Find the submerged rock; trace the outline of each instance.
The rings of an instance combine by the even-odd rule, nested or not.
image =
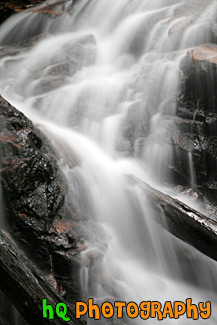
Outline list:
[[[87,34],[77,38],[76,40],[65,41],[57,56],[55,51],[48,54],[44,60],[36,64],[32,64],[30,69],[27,72],[23,81],[26,85],[24,92],[29,94],[31,93],[37,97],[35,106],[39,107],[43,106],[41,103],[45,93],[51,92],[70,83],[72,77],[74,76],[85,67],[89,66],[95,62],[96,56],[96,37],[92,34]],[[33,45],[48,37],[48,34],[43,34],[29,38],[11,46],[6,45],[0,46],[0,58],[5,58],[5,63],[2,69],[2,73],[7,75],[11,71],[13,71],[15,65],[23,60],[22,54],[30,51]],[[16,86],[20,90],[21,90],[19,81]],[[19,58],[17,58],[17,54],[21,54]]]
[[[120,126],[120,134],[117,143],[116,147],[120,154],[130,156],[139,157],[142,153],[142,149],[144,145],[145,138],[149,135],[150,130],[151,106],[145,102],[139,101],[132,104],[128,109],[127,113]]]

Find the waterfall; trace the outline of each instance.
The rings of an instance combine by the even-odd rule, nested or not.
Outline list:
[[[197,304],[202,301],[212,301],[212,317],[208,320],[209,324],[216,324],[217,318],[215,293],[217,282],[215,275],[217,270],[217,263],[175,237],[155,223],[153,207],[138,185],[132,182],[132,176],[144,181],[157,188],[173,191],[166,182],[170,176],[169,167],[174,160],[172,147],[167,140],[168,129],[175,128],[176,104],[181,81],[180,61],[193,46],[207,42],[209,38],[207,31],[199,29],[203,23],[213,18],[217,6],[216,1],[172,0],[103,0],[81,0],[75,2],[71,15],[65,14],[54,19],[44,17],[38,22],[36,13],[29,11],[11,17],[0,28],[0,52],[6,45],[10,49],[9,54],[0,58],[0,86],[1,94],[42,128],[44,132],[60,142],[72,161],[76,156],[77,163],[75,167],[61,159],[59,163],[68,180],[69,188],[68,200],[75,200],[73,191],[76,183],[78,193],[76,194],[77,204],[82,203],[89,216],[99,223],[99,229],[87,229],[90,233],[86,248],[81,254],[83,259],[90,260],[92,255],[98,256],[94,265],[84,265],[79,276],[84,299],[93,298],[99,304],[105,301],[134,301],[138,304],[142,301],[184,301],[190,297]],[[33,34],[33,27],[45,35],[32,49],[21,48],[14,54],[14,42],[20,42]],[[188,154],[188,163],[192,186],[196,184],[191,153]],[[189,324],[193,320],[182,317],[176,320],[166,318],[163,323]],[[173,30],[185,27],[181,37]],[[150,319],[146,324],[156,324],[158,320]],[[141,319],[133,319],[134,324],[141,324]],[[87,319],[88,324],[95,324],[94,320]],[[123,324],[128,324],[128,320],[123,319]],[[198,320],[199,325],[205,321]],[[68,7],[73,3],[69,0]]]

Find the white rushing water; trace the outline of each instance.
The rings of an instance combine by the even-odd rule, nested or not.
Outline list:
[[[205,23],[215,18],[216,1],[185,0],[79,0],[75,6],[71,15],[65,14],[57,19],[43,18],[39,24],[36,13],[24,12],[9,19],[0,28],[0,43],[11,43],[24,39],[33,33],[34,28],[48,35],[30,50],[22,50],[14,56],[12,48],[11,53],[0,60],[0,91],[3,96],[43,128],[44,132],[61,142],[71,158],[76,157],[78,164],[72,168],[61,159],[60,164],[67,177],[69,185],[73,193],[74,179],[79,179],[78,184],[80,196],[89,212],[101,225],[104,233],[98,236],[94,233],[87,249],[81,253],[87,256],[91,251],[102,257],[91,267],[84,267],[81,271],[81,284],[85,300],[93,296],[97,302],[120,300],[141,302],[151,300],[163,302],[168,301],[184,301],[191,296],[194,303],[212,301],[212,315],[206,324],[216,324],[217,318],[216,308],[217,268],[216,263],[193,248],[173,237],[154,222],[154,212],[150,203],[144,196],[142,189],[132,181],[132,175],[158,188],[165,187],[168,167],[173,160],[172,147],[165,141],[169,128],[174,127],[173,118],[176,113],[176,100],[179,90],[181,73],[179,67],[179,62],[189,48],[209,40],[206,28],[202,28]],[[163,320],[164,324],[188,324],[194,321],[183,316],[179,320],[167,319]],[[189,153],[189,170],[192,186],[196,182],[191,153]],[[185,32],[171,35],[171,31],[181,26],[185,27]],[[146,320],[147,324],[157,324],[157,319]],[[138,318],[131,321],[135,324],[142,324],[142,320]],[[199,318],[198,323],[202,324],[206,321]],[[97,322],[88,320],[88,325]],[[129,321],[124,319],[123,324]]]

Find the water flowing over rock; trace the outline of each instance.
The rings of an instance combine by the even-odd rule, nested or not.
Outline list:
[[[31,7],[38,4],[44,0],[22,0],[20,1],[14,0],[10,1],[0,1],[0,24],[10,16],[15,13],[19,12],[29,7]]]
[[[174,142],[181,150],[186,152],[185,157],[190,151],[194,164],[194,172],[196,176],[196,181],[198,185],[208,199],[215,204],[217,175],[216,172],[217,161],[216,142],[216,111],[217,103],[216,99],[217,87],[216,73],[217,65],[217,47],[213,44],[205,44],[192,49],[186,55],[182,60],[180,66],[183,72],[183,90],[179,97],[177,107],[177,114],[180,118],[179,129],[181,134],[179,137],[181,140]],[[178,162],[178,156],[175,163],[176,168],[182,175],[186,175],[186,165]],[[186,147],[182,145],[183,141],[187,143],[191,147]],[[187,160],[183,157],[182,162]]]
[[[217,267],[215,249],[217,222],[216,126],[217,92],[216,68],[217,60],[217,2],[210,0],[158,0],[152,1],[126,0],[101,1],[97,0],[61,1],[53,0],[29,9],[6,20],[0,27],[0,93],[21,112],[1,99],[3,131],[1,144],[4,160],[2,171],[6,196],[6,209],[11,210],[10,221],[14,233],[28,250],[29,256],[37,262],[46,275],[66,298],[72,301],[93,297],[98,304],[108,301],[122,300],[139,302],[144,300],[184,300],[190,296],[195,301],[212,301],[213,313],[209,320],[210,324],[217,324],[215,291],[217,287],[215,277]],[[191,320],[179,317],[177,324],[186,325]],[[100,324],[116,324],[115,315],[111,321],[100,320]],[[95,324],[94,320],[84,318],[89,325]],[[129,324],[128,320],[124,318],[122,324]],[[203,252],[206,256],[194,249],[191,245]],[[133,321],[140,325],[140,318]],[[33,124],[22,113],[32,119]],[[40,125],[40,130],[33,125]]]

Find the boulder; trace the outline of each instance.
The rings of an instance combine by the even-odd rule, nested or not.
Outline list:
[[[9,224],[8,232],[15,238],[28,255],[38,266],[54,287],[71,302],[76,301],[81,297],[79,276],[81,267],[90,264],[80,253],[86,249],[85,243],[88,239],[88,229],[100,231],[94,221],[89,219],[87,214],[82,212],[82,207],[73,205],[71,197],[67,200],[68,190],[67,182],[58,165],[55,151],[50,142],[39,129],[35,128],[31,121],[1,97],[0,102],[0,123],[1,127],[0,146],[1,183],[2,183],[6,219]],[[73,197],[73,188],[70,193]]]

